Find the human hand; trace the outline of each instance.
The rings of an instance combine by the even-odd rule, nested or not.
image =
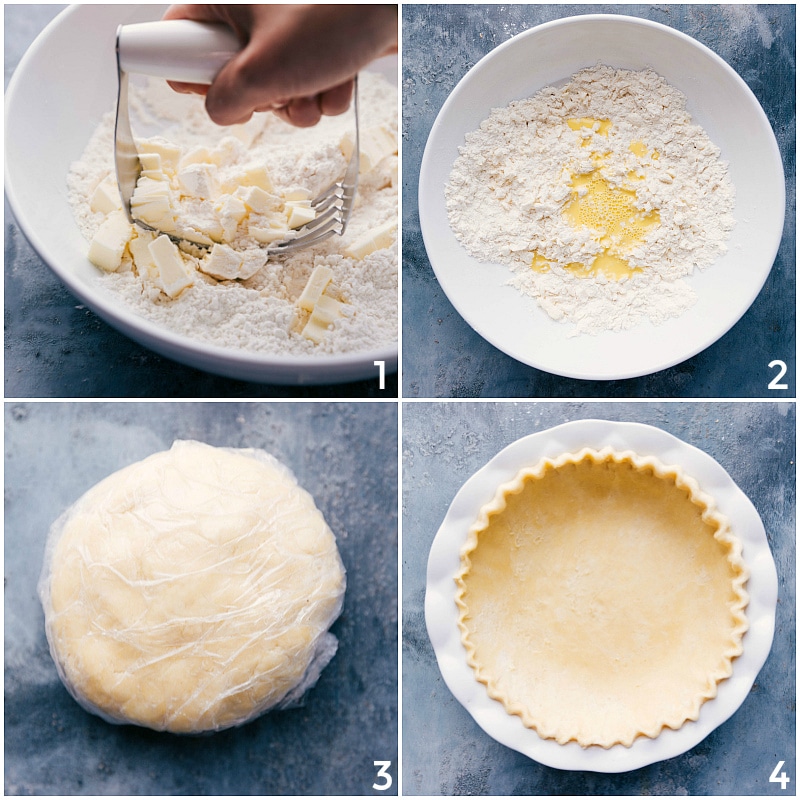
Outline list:
[[[247,121],[255,111],[273,111],[286,121],[301,128],[315,125],[322,115],[337,115],[349,108],[355,74],[374,58],[397,52],[397,5],[208,5],[186,4],[170,6],[163,19],[188,19],[204,22],[224,23],[234,30],[244,47],[218,74],[210,86],[170,82],[177,91],[205,94],[207,113],[216,124],[228,125]]]

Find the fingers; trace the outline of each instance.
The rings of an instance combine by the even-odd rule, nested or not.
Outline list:
[[[350,105],[354,84],[353,80],[349,80],[320,94],[320,108],[322,115],[329,116],[335,116],[346,112]]]
[[[205,95],[207,92],[209,87],[206,85],[186,83],[171,81],[167,81],[168,85],[176,92],[186,94],[194,94]]]
[[[287,122],[302,127],[314,126],[321,117],[342,114],[349,108],[353,89],[353,77],[365,63],[377,56],[397,49],[397,8],[392,6],[216,5],[173,5],[164,16],[169,19],[188,18],[196,20],[225,22],[236,31],[245,46],[219,73],[210,88],[183,83],[170,83],[177,91],[205,94],[208,114],[216,124],[229,125],[247,121],[254,111],[273,110]]]

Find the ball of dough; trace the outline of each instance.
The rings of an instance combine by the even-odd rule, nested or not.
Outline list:
[[[313,684],[336,650],[336,639],[327,630],[341,612],[346,577],[333,535],[310,495],[298,486],[290,471],[263,451],[222,449],[196,442],[183,441],[113,474],[92,488],[56,522],[50,534],[40,588],[49,647],[65,685],[82,706],[110,721],[184,733],[218,730],[246,722],[266,710],[288,704]]]

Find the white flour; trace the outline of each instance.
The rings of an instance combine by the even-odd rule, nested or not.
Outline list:
[[[263,354],[308,355],[351,353],[397,342],[397,246],[379,249],[359,260],[345,255],[346,247],[361,235],[397,216],[397,188],[390,175],[391,163],[382,163],[360,178],[356,205],[345,235],[333,237],[312,248],[270,260],[262,270],[248,280],[220,281],[197,272],[196,283],[172,300],[130,270],[97,275],[102,285],[139,315],[175,333],[223,347]],[[206,115],[201,97],[175,94],[163,81],[149,81],[145,87],[131,87],[134,133],[138,136],[161,136],[182,147],[201,145],[212,147],[233,134],[239,141],[233,163],[266,165],[277,192],[301,186],[316,194],[342,176],[346,162],[338,146],[342,136],[354,129],[352,110],[338,117],[325,117],[313,128],[297,129],[268,114],[257,114],[247,125],[219,128]],[[87,240],[95,234],[104,216],[90,211],[89,203],[96,186],[113,171],[113,113],[104,117],[79,161],[72,166],[67,183],[75,218]],[[345,303],[344,312],[318,345],[299,334],[296,301],[315,266],[322,264],[334,271],[330,292]],[[359,110],[362,129],[381,124],[397,130],[397,90],[378,74],[361,73],[359,80]]]
[[[513,273],[510,283],[535,300],[552,318],[572,325],[570,335],[628,329],[649,319],[654,325],[685,312],[696,300],[693,289],[682,278],[711,265],[726,249],[725,243],[733,226],[734,191],[718,149],[685,110],[685,97],[651,70],[628,71],[599,66],[576,73],[565,86],[545,88],[533,97],[493,111],[476,132],[468,134],[453,167],[445,194],[451,228],[470,254],[482,261],[507,264]],[[575,224],[565,211],[588,191],[579,181],[594,175],[603,180],[607,198],[615,191],[639,218],[656,213],[656,222],[635,240],[625,240],[603,228]],[[610,247],[613,255],[624,258],[632,271],[616,279],[601,271],[588,272],[585,268]],[[534,259],[545,266],[533,268]]]

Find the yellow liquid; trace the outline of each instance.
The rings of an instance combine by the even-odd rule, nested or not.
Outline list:
[[[646,213],[636,206],[636,192],[620,187],[611,186],[601,174],[602,157],[593,153],[593,160],[598,165],[591,173],[572,175],[572,199],[561,211],[569,223],[576,228],[587,227],[596,233],[604,249],[589,266],[575,261],[565,266],[574,273],[585,275],[602,273],[608,278],[617,280],[632,275],[642,270],[630,266],[624,255],[643,242],[648,232],[660,224],[660,215],[657,209]],[[607,136],[611,121],[588,118],[567,119],[568,126],[574,130],[598,124],[597,133]],[[548,272],[551,263],[539,253],[534,253],[531,266],[536,272]],[[648,151],[644,142],[631,142],[630,149],[637,157],[644,157]],[[628,176],[632,180],[641,180],[643,176],[631,171]],[[657,158],[657,153],[653,151],[651,158]],[[583,146],[590,140],[583,140]]]

